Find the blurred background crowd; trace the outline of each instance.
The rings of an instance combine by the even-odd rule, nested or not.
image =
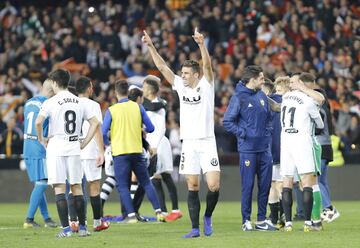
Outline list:
[[[0,1],[0,154],[6,154],[6,139],[12,139],[12,153],[22,154],[23,105],[26,100],[39,93],[41,83],[53,68],[63,68],[71,70],[74,82],[80,75],[86,75],[93,80],[95,88],[94,99],[100,103],[103,111],[116,100],[114,92],[114,82],[119,79],[126,79],[133,84],[141,85],[143,77],[148,74],[159,75],[141,41],[142,30],[147,30],[159,52],[174,71],[179,72],[183,61],[188,58],[198,60],[201,54],[191,36],[196,26],[206,37],[206,44],[210,53],[216,80],[215,119],[215,131],[220,154],[237,151],[235,139],[222,128],[222,119],[235,85],[241,78],[242,72],[246,65],[254,64],[261,65],[267,77],[273,80],[278,76],[304,71],[316,74],[318,84],[327,92],[334,115],[335,132],[345,143],[344,153],[360,149],[360,6],[356,0],[269,0],[265,1],[217,0],[138,0],[118,1],[114,0],[100,1],[36,1]],[[167,128],[174,155],[180,154],[179,127],[179,102],[165,81],[160,94],[168,101]]]

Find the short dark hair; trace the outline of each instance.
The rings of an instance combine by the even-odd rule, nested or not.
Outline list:
[[[262,68],[260,66],[254,65],[250,65],[252,66],[247,66],[244,71],[242,78],[242,80],[246,85],[252,78],[256,79],[255,78],[259,77],[260,73],[263,72]]]
[[[185,60],[182,66],[183,67],[188,67],[192,68],[193,71],[199,73],[200,73],[200,66],[198,62],[193,60]]]
[[[128,95],[128,99],[132,101],[136,102],[138,97],[142,97],[143,95],[143,91],[138,88],[134,88],[130,90]]]
[[[153,94],[157,94],[158,93],[160,88],[159,89],[159,85],[157,81],[151,79],[147,79],[143,82],[150,86],[150,89]]]
[[[299,79],[305,83],[314,83],[316,79],[316,78],[313,74],[305,72],[302,72],[299,77]]]
[[[64,89],[68,88],[68,87],[70,80],[71,77],[69,71],[62,69],[57,69],[49,74],[49,79],[50,79],[55,82],[58,86],[60,88]]]
[[[78,94],[82,94],[86,92],[86,91],[91,85],[91,79],[87,77],[83,76],[81,76],[76,82],[75,88],[76,86],[76,91]]]
[[[273,93],[275,89],[275,85],[274,84],[269,78],[265,78],[265,84],[264,82],[263,86],[269,89],[269,93],[271,94]]]
[[[123,96],[127,96],[128,94],[129,85],[127,81],[125,80],[119,80],[115,82],[115,90],[117,94]]]

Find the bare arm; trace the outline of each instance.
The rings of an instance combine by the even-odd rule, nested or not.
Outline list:
[[[142,41],[146,44],[147,44],[149,51],[155,65],[169,83],[173,85],[174,83],[175,75],[167,65],[163,58],[160,56],[151,40],[150,36],[145,32],[147,31],[143,31],[144,35],[142,38]]]
[[[94,116],[88,120],[88,121],[90,125],[88,132],[86,136],[81,144],[81,149],[83,149],[91,140],[94,136],[99,124],[99,122],[95,116]]]
[[[198,29],[196,28],[195,27],[194,35],[192,36],[195,41],[198,45],[200,49],[203,65],[203,71],[205,78],[211,83],[209,84],[213,84],[214,77],[212,68],[211,64],[211,60],[207,49],[205,45],[204,44],[204,36],[196,30]]]
[[[103,140],[102,133],[100,125],[98,125],[95,135],[95,141],[97,144],[99,151],[99,152],[98,156],[96,160],[97,164],[98,167],[102,165],[104,162],[104,153],[105,153],[104,149],[104,145]]]
[[[321,93],[309,88],[305,86],[303,82],[299,80],[292,80],[290,86],[292,89],[296,89],[299,90],[310,97],[315,101],[321,106],[325,101],[325,98]]]
[[[41,115],[38,115],[35,121],[35,127],[37,132],[38,140],[38,141],[46,147],[46,140],[43,136],[43,124],[45,120],[45,117]]]
[[[268,101],[270,105],[271,110],[275,112],[281,112],[281,103],[278,103],[269,97],[267,97],[268,99]]]

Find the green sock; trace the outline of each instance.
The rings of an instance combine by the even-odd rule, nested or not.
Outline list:
[[[312,220],[315,221],[320,221],[321,219],[321,204],[322,200],[321,197],[321,193],[318,184],[317,184],[313,186],[313,201],[312,216]]]

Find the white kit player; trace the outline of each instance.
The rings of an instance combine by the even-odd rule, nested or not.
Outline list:
[[[102,176],[102,165],[104,161],[104,147],[101,129],[99,125],[94,137],[85,148],[81,150],[80,158],[86,180],[89,182],[90,196],[90,200],[93,212],[93,225],[94,231],[100,231],[108,229],[110,222],[102,221],[101,218],[102,212],[100,194],[100,180]],[[80,77],[76,83],[76,91],[80,99],[81,105],[88,106],[93,112],[100,123],[102,123],[102,115],[100,105],[96,102],[88,98],[93,95],[93,88],[91,80],[86,77]],[[90,125],[88,121],[83,121],[81,140],[85,137],[88,132]]]
[[[192,222],[192,231],[182,237],[187,238],[194,238],[200,236],[199,225],[200,202],[198,193],[199,189],[199,176],[202,171],[206,176],[207,185],[209,190],[207,196],[207,207],[204,216],[204,235],[209,236],[213,233],[211,217],[217,203],[219,195],[220,181],[220,169],[217,152],[214,131],[214,77],[211,65],[210,57],[204,42],[204,36],[195,29],[193,38],[198,45],[200,49],[203,66],[203,76],[200,75],[200,67],[199,63],[193,60],[186,60],[182,66],[181,71],[181,77],[175,75],[166,64],[164,60],[157,51],[149,36],[145,31],[142,40],[147,45],[151,56],[156,66],[168,82],[172,84],[173,88],[178,93],[180,102],[180,135],[183,142],[180,165],[180,173],[186,175],[188,190],[188,203],[190,218]]]
[[[67,90],[70,79],[70,74],[67,70],[58,69],[50,74],[49,78],[53,83],[54,96],[44,102],[35,123],[38,134],[39,141],[47,147],[47,157],[46,157],[48,176],[48,183],[54,187],[56,203],[59,216],[63,229],[56,237],[67,237],[71,236],[71,231],[68,220],[68,208],[67,201],[65,197],[65,184],[67,179],[74,197],[76,210],[79,220],[79,236],[86,236],[89,234],[86,228],[85,222],[84,199],[81,184],[83,174],[80,159],[80,152],[90,141],[94,135],[99,124],[91,109],[86,105],[82,105],[80,99]],[[90,124],[89,131],[81,144],[79,139],[80,137],[83,120],[88,120]],[[49,138],[48,142],[43,136],[42,129],[42,125],[47,116],[49,119]]]
[[[314,100],[304,93],[296,90],[285,93],[281,106],[281,122],[282,126],[281,139],[281,160],[280,158],[281,165],[280,170],[283,177],[283,188],[282,197],[286,222],[284,227],[287,232],[292,230],[291,214],[293,178],[297,174],[300,176],[303,189],[303,197],[305,220],[304,231],[308,231],[312,228],[311,213],[313,202],[313,186],[316,182],[316,174],[317,170],[315,160],[315,156],[313,148],[316,142],[314,134],[315,128],[323,128],[324,124],[320,116],[319,107]],[[298,81],[298,75],[291,77],[291,80]]]
[[[144,79],[143,86],[144,100],[143,105],[152,123],[154,124],[155,128],[154,132],[146,135],[146,139],[151,147],[153,154],[157,155],[156,171],[152,179],[152,182],[156,190],[159,200],[161,209],[163,213],[167,213],[167,208],[165,202],[165,197],[162,185],[162,181],[166,184],[172,204],[172,212],[166,216],[166,221],[169,222],[174,221],[182,217],[182,214],[178,206],[178,201],[177,190],[171,174],[173,170],[173,161],[170,140],[165,136],[166,126],[166,102],[158,97],[160,82],[160,78],[150,75]],[[158,108],[154,107],[158,105]]]

